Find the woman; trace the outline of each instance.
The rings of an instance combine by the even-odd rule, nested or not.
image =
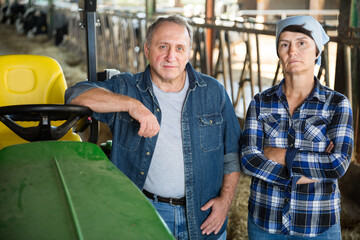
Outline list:
[[[338,186],[338,179],[343,176],[350,163],[353,144],[352,113],[350,103],[346,97],[320,84],[318,79],[314,75],[315,63],[320,64],[320,56],[323,46],[329,39],[322,27],[315,19],[309,16],[297,16],[278,21],[276,28],[276,46],[284,74],[284,79],[277,85],[255,96],[250,104],[246,118],[242,142],[242,150],[241,165],[244,172],[252,176],[251,189],[248,208],[249,212],[248,223],[249,239],[309,239],[341,239],[340,224],[340,194]]]

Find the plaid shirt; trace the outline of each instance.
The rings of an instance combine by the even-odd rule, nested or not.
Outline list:
[[[256,224],[270,233],[311,237],[315,236],[325,231],[340,220],[340,195],[337,179],[343,176],[349,165],[353,146],[352,113],[350,103],[346,97],[324,86],[315,78],[316,83],[312,92],[298,109],[290,117],[288,104],[282,89],[283,82],[255,96],[250,104],[246,118],[242,140],[242,150],[241,165],[244,172],[252,176],[249,204],[249,216]],[[286,167],[264,157],[263,148],[267,146],[287,149],[285,158]],[[302,175],[320,181],[307,184],[296,184]],[[326,153],[325,150],[331,140],[335,145],[331,153]]]

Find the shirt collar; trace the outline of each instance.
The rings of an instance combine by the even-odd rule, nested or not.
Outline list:
[[[321,85],[320,81],[314,76],[315,83],[315,87],[311,94],[309,96],[309,100],[313,98],[317,98],[320,101],[324,103],[326,102],[325,88],[326,88],[325,86]]]
[[[307,98],[307,100],[310,100],[314,98],[318,99],[321,102],[325,102],[326,100],[325,91],[325,87],[322,85],[320,83],[316,76],[314,76],[315,86],[314,88]],[[281,98],[284,94],[282,86],[284,84],[285,80],[285,77],[276,87],[272,88],[268,91],[267,96],[270,96],[276,94],[278,98]]]

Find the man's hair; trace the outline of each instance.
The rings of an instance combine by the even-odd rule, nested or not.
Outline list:
[[[280,34],[283,32],[287,31],[291,32],[295,32],[302,33],[306,35],[312,39],[313,40],[315,39],[312,36],[312,31],[308,30],[305,27],[304,29],[304,24],[302,25],[290,25],[286,27],[282,30]],[[319,53],[319,50],[315,43],[316,51],[316,57]]]
[[[154,33],[159,26],[163,23],[168,22],[178,24],[178,25],[183,26],[187,29],[190,39],[190,47],[191,49],[193,38],[193,32],[191,27],[187,21],[182,17],[178,15],[171,15],[167,17],[160,17],[153,23],[150,26],[147,30],[146,37],[146,43],[149,45],[151,45],[151,41]]]

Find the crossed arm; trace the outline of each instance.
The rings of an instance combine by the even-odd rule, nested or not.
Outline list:
[[[271,147],[265,147],[263,151],[266,158],[267,158],[284,166],[286,166],[285,160],[285,156],[287,149]],[[302,176],[297,182],[296,184],[303,184],[312,183],[320,180],[314,180],[304,176]],[[325,151],[325,153],[331,153],[331,152],[334,147],[334,145],[332,141],[331,141],[327,147]]]
[[[345,172],[350,160],[353,141],[352,118],[350,104],[346,99],[338,102],[334,110],[331,121],[327,128],[327,135],[331,142],[323,152],[315,152],[308,148],[298,149],[292,162],[292,166],[286,166],[285,159],[285,155],[288,149],[272,148],[263,148],[264,130],[258,118],[260,107],[259,100],[254,99],[250,105],[244,128],[243,137],[243,145],[241,163],[245,173],[259,178],[269,183],[285,186],[291,181],[290,175],[292,173],[301,178],[296,184],[309,183],[315,181],[310,179],[321,179],[328,180],[340,178]],[[311,166],[302,163],[309,161],[313,162]],[[286,168],[291,167],[291,173]]]

